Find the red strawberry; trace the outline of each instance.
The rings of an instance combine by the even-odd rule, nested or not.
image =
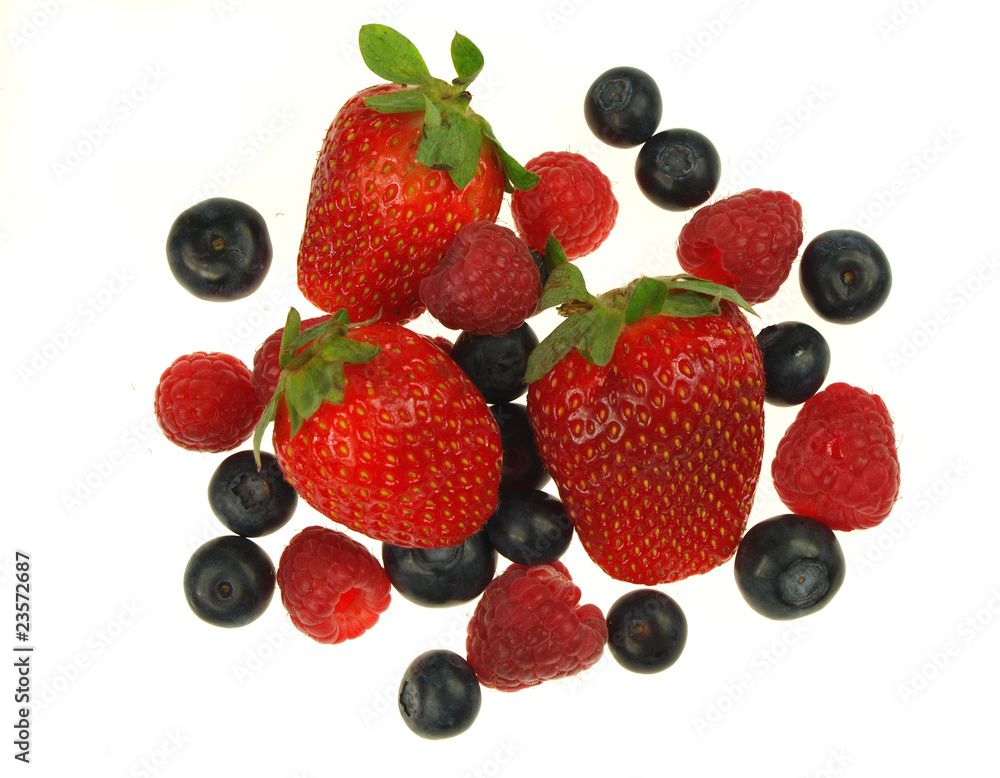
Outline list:
[[[586,292],[578,268],[563,263],[552,272],[541,306],[561,305],[569,317],[535,351],[529,364],[527,408],[540,453],[585,549],[596,563],[613,578],[637,584],[660,584],[707,572],[733,556],[748,519],[762,463],[764,379],[762,360],[753,332],[737,305],[746,305],[733,290],[686,276],[641,280],[597,298]]]
[[[503,151],[486,121],[469,109],[468,86],[484,66],[481,52],[470,41],[457,33],[452,44],[452,58],[459,77],[450,83],[432,77],[418,51],[409,40],[386,26],[373,24],[362,26],[358,43],[366,63],[378,75],[392,82],[363,89],[345,103],[328,129],[312,179],[305,226],[298,255],[298,285],[307,298],[324,311],[347,310],[353,322],[381,315],[385,322],[404,323],[424,311],[418,295],[419,282],[438,264],[463,224],[497,218],[505,189],[530,187],[537,180]]]
[[[309,333],[300,334],[298,313],[291,311],[282,346],[282,370],[277,390],[257,429],[254,447],[258,449],[267,425],[273,417],[273,450],[284,474],[302,499],[332,520],[372,538],[399,546],[431,548],[459,544],[478,531],[495,510],[502,464],[500,431],[482,396],[455,362],[431,340],[399,325],[377,322],[349,326],[342,311]]]
[[[545,681],[571,677],[594,665],[601,657],[609,636],[604,615],[595,604],[580,604],[581,591],[573,582],[566,567],[558,560],[549,565],[524,566],[512,564],[488,585],[479,601],[468,626],[466,645],[468,660],[483,686],[509,692],[535,686]]]

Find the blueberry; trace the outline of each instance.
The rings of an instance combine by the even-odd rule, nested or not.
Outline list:
[[[217,197],[200,202],[182,212],[175,220],[170,228],[166,244],[166,252],[169,266],[177,282],[194,296],[207,301],[230,301],[247,297],[261,286],[271,265],[273,250],[266,224],[261,214],[247,204],[233,199]]]
[[[416,657],[404,671],[399,687],[398,706],[402,719],[410,730],[422,738],[433,740],[445,739],[465,732],[472,726],[480,711],[482,699],[482,691],[476,674],[465,658],[449,650],[435,648]]]
[[[853,230],[839,229],[825,232],[812,239],[803,252],[800,263],[800,286],[804,297],[812,309],[824,320],[844,324],[858,322],[870,316],[882,307],[890,292],[892,280],[891,270],[887,257],[878,244],[865,234]]]
[[[808,324],[791,321],[765,327],[757,336],[757,341],[762,353],[765,376],[765,401],[776,406],[791,406],[801,404],[814,395],[824,383],[830,368],[831,354],[829,346],[822,334]]]
[[[835,533],[825,524],[816,519],[795,514],[784,514],[757,523],[747,531],[737,550],[735,558],[735,575],[738,588],[746,602],[761,615],[776,620],[794,619],[819,611],[830,602],[842,585],[846,573],[845,557]]]
[[[502,469],[499,487],[501,491],[508,490],[539,489],[549,481],[550,477],[540,457],[525,405],[517,403],[500,403],[489,408],[497,423],[500,431],[502,450]]]
[[[190,558],[183,575],[183,588],[189,607],[203,621],[219,627],[241,627],[253,622],[266,610],[274,594],[276,581],[275,568],[268,554],[252,540],[236,535],[226,535],[208,541],[199,547]]]
[[[572,540],[574,529],[572,521],[560,500],[540,490],[501,491],[496,509],[486,524],[486,529],[493,547],[508,560],[526,566],[548,564],[560,558],[567,550]]]
[[[649,201],[662,208],[671,211],[682,211],[704,204],[715,191],[721,178],[721,159],[715,147],[707,137],[693,130],[679,128],[659,132],[644,143],[637,156],[634,171],[639,188]]]
[[[466,332],[459,333],[450,355],[481,393],[488,404],[508,403],[524,395],[528,389],[524,380],[529,356],[539,342],[538,337],[526,322],[503,336],[476,335]]]
[[[649,674],[660,672],[672,666],[682,654],[686,643],[688,630],[686,618],[682,610],[672,598],[656,589],[639,589],[623,595],[608,610],[606,619],[609,637],[608,648],[614,659],[627,670],[638,673]]]
[[[392,586],[407,600],[425,607],[446,607],[471,601],[480,595],[495,575],[499,557],[483,529],[459,545],[432,549],[399,547],[386,543],[382,543],[382,557],[384,568]]]
[[[623,66],[610,69],[598,77],[588,90],[584,105],[584,114],[587,125],[598,138],[607,144],[619,148],[630,148],[642,144],[656,131],[662,116],[662,99],[658,86],[652,77],[645,72],[634,67]]]
[[[297,495],[293,487],[286,481],[274,455],[261,451],[261,467],[259,472],[251,449],[231,454],[218,466],[209,482],[208,497],[212,511],[225,527],[236,534],[249,538],[260,537],[273,533],[287,524],[297,507]]]
[[[530,248],[529,252],[535,265],[539,272],[540,280],[540,284],[543,289],[548,279],[549,271],[545,261],[544,253],[534,248]]]

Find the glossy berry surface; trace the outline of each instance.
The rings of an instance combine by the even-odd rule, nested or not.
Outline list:
[[[218,197],[199,202],[179,214],[170,228],[166,244],[166,254],[171,271],[178,283],[194,296],[207,301],[230,301],[247,297],[261,286],[271,265],[273,249],[265,221],[259,212],[241,201]]]
[[[561,557],[567,550],[573,538],[574,526],[560,500],[540,490],[501,491],[497,509],[486,525],[486,530],[493,545],[499,553],[512,562],[526,566],[550,564]]]
[[[721,178],[721,159],[715,147],[707,137],[691,129],[677,128],[659,132],[644,143],[637,156],[634,168],[635,177],[640,190],[650,202],[668,211],[682,211],[699,206],[706,202],[715,191]]]
[[[414,659],[403,673],[399,687],[398,706],[402,719],[411,731],[422,738],[436,740],[452,737],[468,730],[477,718],[481,707],[482,691],[475,673],[465,658],[449,650],[436,649],[425,652]]]
[[[744,599],[755,611],[768,618],[778,620],[796,619],[819,611],[833,599],[844,581],[846,570],[845,557],[835,533],[823,523],[813,518],[794,514],[784,514],[759,522],[747,531],[737,551],[734,569],[737,586]]]
[[[595,80],[587,92],[584,104],[584,114],[587,125],[597,138],[609,145],[618,148],[631,148],[642,144],[654,134],[662,117],[662,97],[656,82],[648,73],[630,66],[619,66],[606,71]]]
[[[503,460],[499,491],[507,491],[529,489],[539,489],[549,481],[550,477],[540,457],[525,405],[517,403],[502,403],[489,407],[500,430]]]
[[[274,456],[267,452],[260,452],[261,466],[258,470],[253,450],[244,450],[231,455],[220,463],[209,482],[208,491],[209,504],[214,514],[226,528],[238,535],[251,538],[269,535],[286,525],[294,513],[298,500],[296,492],[285,479]]]
[[[773,405],[786,407],[801,404],[814,395],[824,383],[830,368],[831,354],[827,341],[819,331],[805,323],[791,321],[765,327],[756,337],[762,353],[765,375],[765,401]]]
[[[528,389],[524,379],[530,354],[539,342],[537,336],[529,325],[526,323],[502,336],[478,335],[462,332],[455,341],[451,355],[453,359],[481,393],[488,404],[508,403],[524,395]]]
[[[208,541],[200,546],[189,559],[183,575],[183,588],[188,605],[199,618],[212,625],[223,627],[240,627],[251,623],[264,613],[271,601],[275,590],[275,568],[268,554],[254,541],[235,535],[226,535]]]
[[[880,309],[889,295],[892,279],[890,264],[881,247],[867,235],[853,230],[839,229],[822,233],[810,241],[803,252],[799,269],[801,290],[808,304],[823,319],[837,323],[853,323],[866,319]]]
[[[425,607],[446,607],[471,601],[480,595],[495,575],[499,557],[483,529],[459,545],[429,549],[401,547],[382,543],[382,562],[393,588],[409,601]]]
[[[671,597],[656,589],[637,589],[622,596],[612,604],[607,613],[608,649],[619,665],[632,672],[646,674],[657,673],[670,667],[680,658],[686,644],[688,629],[687,620],[681,608]]]

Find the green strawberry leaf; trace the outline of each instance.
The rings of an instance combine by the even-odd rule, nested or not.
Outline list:
[[[452,83],[465,87],[472,83],[482,70],[484,66],[484,58],[482,52],[471,40],[456,32],[451,44],[451,53],[452,61],[458,76]]]
[[[365,105],[378,112],[388,114],[413,112],[425,110],[426,104],[426,90],[422,85],[410,88],[369,97],[364,100]]]
[[[505,151],[497,139],[490,124],[482,118],[483,134],[485,138],[492,142],[500,158],[504,170],[505,186],[505,191],[509,193],[517,189],[523,191],[531,190],[541,179],[538,175],[527,170]]]
[[[576,346],[583,357],[589,362],[598,366],[604,366],[609,363],[613,355],[617,340],[625,326],[626,322],[624,311],[599,307],[592,309],[591,322],[582,335]]]
[[[593,310],[563,320],[534,350],[529,357],[525,378],[525,382],[529,384],[543,377],[577,346],[586,331],[598,315]]]
[[[551,271],[539,301],[538,310],[543,310],[573,302],[579,302],[591,305],[597,301],[586,288],[584,277],[579,268],[571,263],[567,262],[559,265]]]
[[[260,447],[267,428],[274,419],[276,413],[277,405],[280,396],[280,391],[276,391],[269,401],[264,410],[262,416],[255,429],[253,439],[253,447],[255,462],[259,471],[262,465],[260,453]]]
[[[311,417],[326,402],[339,404],[343,402],[346,383],[344,364],[361,364],[372,360],[381,353],[381,347],[368,342],[355,340],[348,336],[352,327],[362,326],[350,323],[346,310],[340,309],[328,319],[302,332],[300,314],[292,307],[287,317],[279,358],[281,370],[276,391],[265,408],[260,421],[255,429],[253,440],[255,459],[260,467],[260,445],[267,427],[274,421],[279,401],[284,398],[293,437],[297,434],[305,420]]]
[[[482,134],[479,124],[465,113],[450,106],[443,110],[428,97],[425,101],[425,117],[422,137],[416,153],[416,160],[427,167],[448,172],[458,189],[462,189],[472,181],[478,169]]]
[[[428,83],[432,77],[419,51],[411,41],[395,30],[387,26],[379,24],[366,24],[361,27],[359,35],[359,48],[365,64],[377,75],[391,82],[406,85]]]
[[[322,346],[320,355],[324,363],[339,363],[360,364],[370,361],[376,357],[381,351],[379,346],[363,341],[358,341],[345,337],[336,337],[325,342]]]
[[[451,57],[458,75],[451,83],[432,77],[416,46],[398,31],[381,24],[362,25],[359,35],[359,47],[366,65],[378,75],[394,83],[412,88],[366,98],[365,105],[381,114],[425,111],[425,121],[416,160],[427,167],[448,172],[457,188],[462,189],[475,179],[484,138],[494,145],[503,173],[505,191],[526,190],[537,184],[539,177],[528,171],[502,148],[488,122],[469,108],[471,96],[465,89],[482,71],[484,64],[483,54],[471,40],[456,32],[451,44]]]
[[[563,264],[569,263],[568,256],[558,240],[555,237],[554,233],[550,233],[547,238],[544,253],[545,264],[550,273]]]
[[[671,288],[696,293],[700,295],[712,298],[715,302],[713,313],[718,313],[720,300],[727,300],[735,304],[739,307],[755,315],[757,314],[752,307],[735,289],[686,274],[676,275],[660,279],[669,283]],[[669,300],[664,304],[669,306]]]
[[[661,312],[664,303],[670,292],[670,288],[666,282],[659,278],[642,277],[636,285],[629,299],[625,312],[625,321],[630,324],[636,322],[643,316],[653,312]]]

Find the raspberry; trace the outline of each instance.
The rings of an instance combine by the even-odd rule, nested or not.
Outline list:
[[[255,395],[263,407],[270,401],[276,390],[281,371],[280,364],[280,349],[284,328],[281,327],[265,339],[255,353],[252,364],[252,379]],[[299,330],[303,332],[313,326],[329,319],[330,315],[324,315],[302,321]]]
[[[515,227],[524,240],[533,248],[543,252],[550,232],[560,242],[569,259],[573,260],[591,253],[607,238],[616,221],[619,205],[612,191],[611,182],[595,164],[580,154],[561,151],[543,153],[528,162],[524,167],[540,176],[539,184],[527,191],[516,190],[511,196],[510,204]]]
[[[469,623],[466,643],[467,657],[483,686],[503,691],[514,691],[540,684],[544,681],[570,677],[594,665],[601,657],[608,638],[605,616],[595,604],[579,605],[581,594],[563,563],[556,561],[551,564],[528,567],[512,564],[487,586]]]
[[[521,325],[536,310],[541,293],[540,275],[527,245],[512,229],[487,221],[464,224],[438,266],[420,282],[420,299],[430,313],[446,327],[479,335],[501,336]]]
[[[900,472],[892,419],[883,401],[879,396],[845,383],[833,383],[805,402],[779,442],[772,468],[775,490],[782,501],[792,512],[820,520],[832,529],[844,531],[874,527],[888,516],[898,496],[900,484]]]
[[[188,450],[212,453],[229,451],[248,440],[261,416],[263,409],[254,392],[250,370],[240,359],[225,353],[199,351],[177,358],[161,375],[154,394],[154,410],[157,421],[167,438],[177,445]]]
[[[698,210],[680,232],[677,254],[680,265],[688,273],[735,289],[751,304],[763,302],[772,298],[786,279],[803,239],[801,205],[785,192],[752,189],[719,200]]]
[[[281,594],[281,600],[294,626],[306,635],[323,644],[336,644],[358,637],[375,625],[379,617],[388,607],[391,597],[390,581],[381,565],[371,552],[345,534],[320,526],[311,526],[301,531],[292,538],[279,559],[277,581]]]

